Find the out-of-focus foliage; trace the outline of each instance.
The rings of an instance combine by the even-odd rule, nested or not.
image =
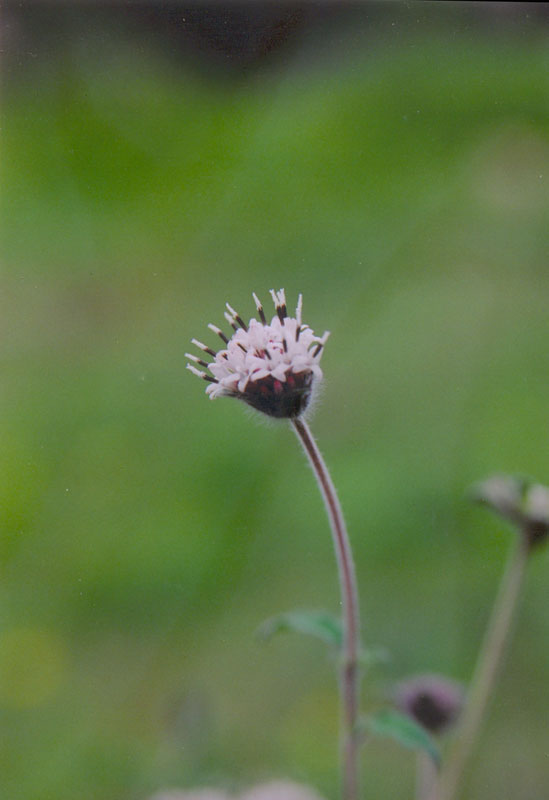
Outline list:
[[[437,671],[467,681],[512,534],[463,498],[469,484],[494,472],[525,473],[549,481],[548,418],[549,79],[546,31],[542,25],[477,26],[452,9],[432,23],[418,3],[404,25],[400,6],[372,26],[337,30],[337,37],[306,32],[269,65],[230,76],[205,73],[136,32],[94,27],[60,37],[50,52],[20,50],[5,63],[2,134],[1,417],[0,786],[9,800],[139,800],[164,786],[222,785],[236,788],[279,775],[310,783],[328,798],[337,793],[337,701],[333,667],[320,642],[287,636],[261,646],[252,634],[263,619],[295,607],[339,610],[335,566],[322,504],[299,447],[284,425],[263,425],[231,400],[209,403],[199,382],[183,369],[190,337],[210,340],[206,323],[220,324],[226,299],[244,315],[253,313],[251,293],[284,286],[291,302],[303,291],[306,317],[313,327],[333,331],[322,360],[327,381],[312,424],[338,486],[356,551],[366,641],[385,645],[393,655],[380,683],[365,685],[366,701],[377,708],[384,703],[383,681],[419,671]],[[546,793],[549,655],[548,554],[540,551],[531,562],[517,628],[464,797],[540,799]],[[410,797],[414,756],[385,742],[372,742],[364,751],[365,798]]]
[[[365,732],[377,737],[390,738],[407,748],[424,752],[438,766],[440,762],[440,753],[433,739],[424,726],[417,722],[409,716],[393,709],[382,709],[375,714],[364,718],[360,723]]]

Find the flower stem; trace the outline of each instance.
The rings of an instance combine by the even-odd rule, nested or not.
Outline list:
[[[359,677],[358,661],[360,633],[359,628],[359,613],[356,574],[349,538],[337,494],[326,465],[307,424],[300,418],[294,418],[291,423],[304,449],[316,478],[325,503],[331,527],[338,566],[342,601],[343,623],[343,659],[341,668],[340,683],[342,710],[341,748],[342,760],[342,800],[358,800],[359,791],[358,762],[359,739],[357,731],[357,725],[359,709]]]
[[[438,791],[430,800],[451,800],[455,797],[462,774],[472,751],[497,674],[509,635],[524,575],[529,550],[525,536],[517,535],[517,543],[511,554],[505,571],[503,575],[487,629],[482,643],[454,749],[450,754],[446,767],[442,770]]]
[[[416,800],[429,800],[436,780],[436,767],[431,756],[424,752],[418,752],[416,759]]]

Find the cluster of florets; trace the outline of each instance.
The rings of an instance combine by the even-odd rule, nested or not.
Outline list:
[[[315,384],[323,377],[319,363],[328,332],[319,338],[302,320],[302,296],[299,297],[295,318],[288,317],[284,290],[271,291],[276,313],[269,323],[266,318],[263,307],[257,296],[253,295],[259,319],[252,318],[247,325],[240,315],[228,304],[225,318],[234,330],[230,340],[218,326],[210,324],[209,328],[220,337],[225,346],[218,352],[195,339],[191,340],[197,347],[215,360],[208,362],[191,354],[185,354],[195,364],[187,364],[187,368],[194,374],[210,383],[206,391],[210,398],[227,396],[239,398],[254,408],[270,416],[280,418],[294,418],[299,416],[309,404]]]

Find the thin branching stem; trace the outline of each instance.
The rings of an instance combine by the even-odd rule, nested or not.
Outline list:
[[[497,675],[511,628],[524,575],[529,551],[526,537],[517,534],[517,542],[509,558],[499,589],[478,658],[454,747],[440,776],[438,791],[431,796],[431,800],[454,800],[465,768],[474,746]]]
[[[358,660],[360,641],[359,609],[355,568],[349,539],[338,497],[327,467],[308,426],[302,418],[294,418],[291,422],[308,458],[316,478],[325,503],[332,531],[339,572],[342,602],[343,624],[343,655],[340,679],[342,711],[342,731],[341,738],[342,764],[342,800],[359,800],[359,766],[358,762],[359,740],[357,725],[359,710],[359,671]]]

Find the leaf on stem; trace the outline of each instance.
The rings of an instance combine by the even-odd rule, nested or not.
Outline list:
[[[390,709],[384,709],[374,714],[362,718],[359,724],[360,730],[378,737],[386,737],[391,738],[407,748],[424,751],[431,757],[436,765],[440,765],[440,755],[439,750],[429,733],[418,723],[409,717],[397,711]]]
[[[323,611],[293,611],[274,616],[265,621],[259,628],[257,633],[260,638],[267,640],[279,632],[294,632],[312,636],[337,649],[341,648],[343,637],[341,621],[330,613]]]
[[[293,611],[280,614],[268,619],[259,627],[257,634],[261,639],[266,640],[281,632],[290,632],[299,633],[315,637],[339,652],[342,650],[343,638],[342,624],[339,618],[325,611]],[[367,670],[378,664],[387,662],[389,657],[386,649],[378,646],[361,647],[358,654],[358,660],[363,669]]]

